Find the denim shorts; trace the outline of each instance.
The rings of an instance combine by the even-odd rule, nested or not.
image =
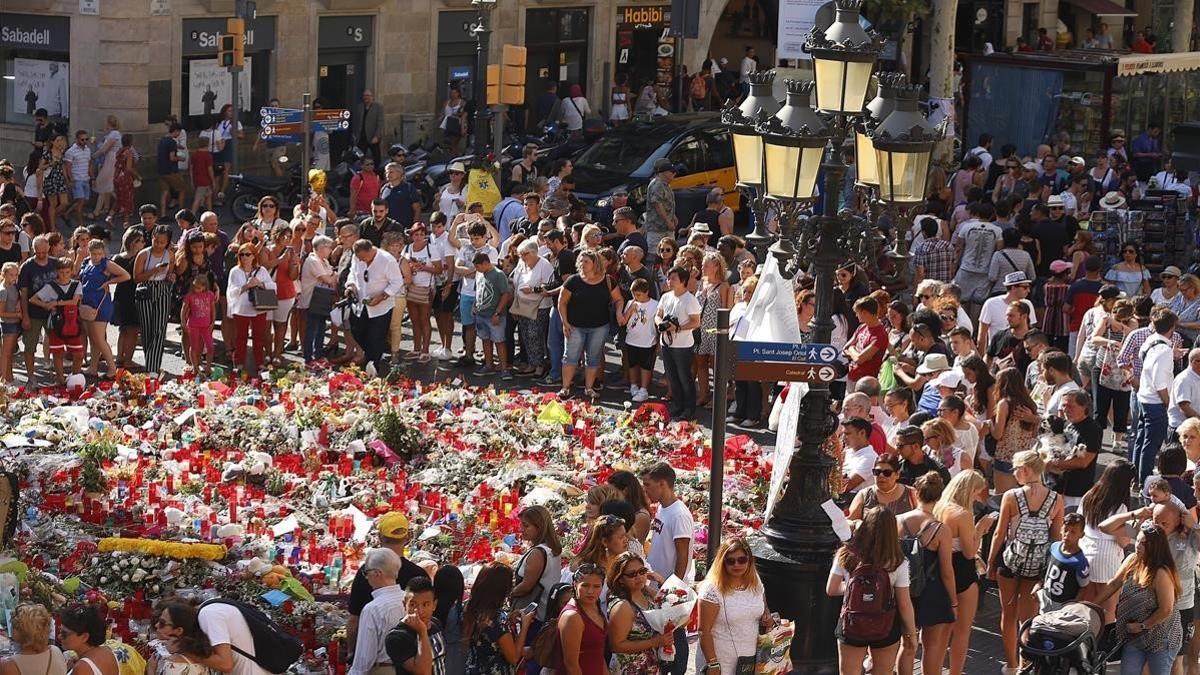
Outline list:
[[[507,317],[501,314],[499,323],[495,324],[491,323],[491,317],[473,316],[473,322],[476,329],[476,335],[482,340],[497,343],[504,343],[506,338],[505,334],[506,330]]]
[[[459,317],[462,326],[471,326],[475,324],[474,306],[475,302],[475,296],[471,296],[459,294]]]
[[[23,331],[21,322],[4,322],[0,324],[0,335],[7,336],[14,335],[21,335]]]
[[[1012,474],[1014,469],[1012,463],[996,459],[993,459],[993,471],[999,471],[1006,474]]]
[[[89,180],[72,180],[72,199],[86,199],[90,198],[91,192]]]
[[[566,341],[564,361],[564,365],[577,365],[582,354],[586,357],[586,367],[593,368],[603,366],[603,351],[608,332],[608,325],[598,327],[588,328],[572,327],[572,330]]]

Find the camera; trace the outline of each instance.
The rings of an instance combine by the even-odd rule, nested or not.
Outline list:
[[[656,326],[659,333],[665,333],[679,328],[680,324],[678,320],[675,316],[666,316]]]

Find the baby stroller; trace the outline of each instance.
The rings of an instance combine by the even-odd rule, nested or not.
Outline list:
[[[1097,605],[1085,602],[1071,602],[1060,609],[1040,614],[1022,625],[1019,632],[1020,650],[1027,664],[1020,675],[1104,675],[1108,659],[1121,648],[1120,642],[1106,637],[1102,609]]]

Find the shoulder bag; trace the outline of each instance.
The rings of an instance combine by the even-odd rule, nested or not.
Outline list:
[[[536,318],[543,298],[542,294],[536,292],[527,294],[520,291],[514,282],[512,285],[512,294],[513,298],[509,310],[511,314],[519,318],[531,320]]]
[[[259,286],[251,289],[251,299],[255,309],[259,312],[278,309],[278,301],[277,294],[275,290]],[[256,267],[250,275],[250,278],[256,278],[257,272],[260,268]]]

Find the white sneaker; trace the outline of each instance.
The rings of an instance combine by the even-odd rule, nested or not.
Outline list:
[[[437,351],[436,356],[437,359],[445,361],[446,360],[450,360],[454,358],[454,356],[450,350],[444,347],[440,347]]]
[[[632,395],[632,401],[639,403],[646,401],[648,398],[648,394],[647,390],[641,388],[637,388],[636,392]]]
[[[632,383],[629,387],[629,392],[631,396],[632,396],[636,395],[639,388],[637,385],[633,384]]]

